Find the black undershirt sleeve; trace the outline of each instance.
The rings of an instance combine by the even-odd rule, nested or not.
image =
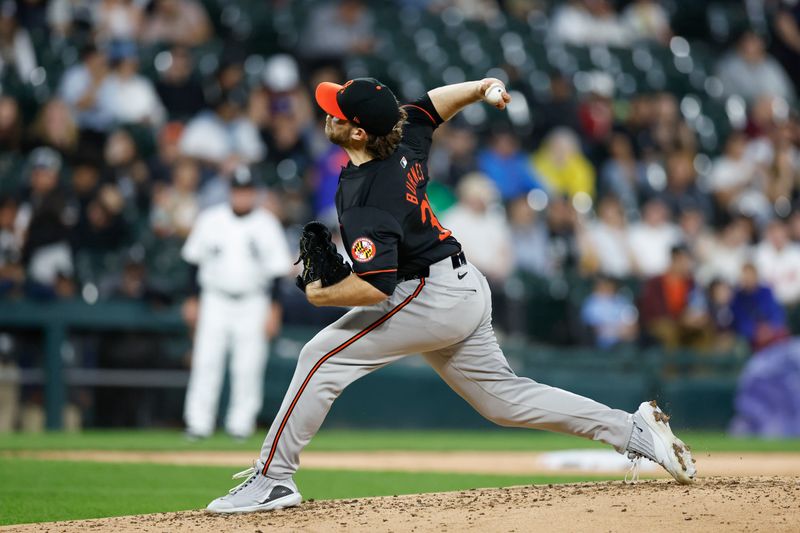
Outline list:
[[[411,103],[402,106],[408,115],[408,117],[403,129],[403,134],[402,143],[422,154],[427,154],[431,144],[433,132],[438,126],[444,122],[436,110],[429,96],[426,93],[423,97]]]

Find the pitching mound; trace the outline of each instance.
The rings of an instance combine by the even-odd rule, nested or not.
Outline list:
[[[724,530],[797,531],[797,518],[800,514],[800,479],[784,477],[756,477],[752,478],[706,478],[688,488],[668,481],[650,481],[628,486],[618,482],[519,487],[391,497],[306,502],[294,509],[245,515],[213,515],[200,511],[121,517],[97,520],[63,522],[10,527],[10,531],[55,531],[67,533],[91,531],[138,532],[199,532],[238,531],[252,533],[279,531],[331,532],[336,531],[533,531],[713,531]]]

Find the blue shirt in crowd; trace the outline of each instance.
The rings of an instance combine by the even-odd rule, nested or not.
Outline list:
[[[619,294],[612,295],[593,293],[584,301],[581,311],[581,318],[584,324],[592,327],[595,333],[597,346],[601,348],[606,348],[618,343],[622,340],[620,333],[623,327],[636,319],[636,311],[631,301],[627,298]]]
[[[509,157],[502,157],[489,150],[482,150],[478,155],[478,168],[489,177],[496,185],[504,201],[512,199],[527,193],[533,189],[544,189],[541,178],[530,165],[527,156],[520,151]]]
[[[784,310],[775,298],[771,289],[765,286],[760,286],[752,292],[748,292],[738,289],[730,306],[733,313],[733,325],[736,332],[751,342],[754,340],[758,325],[763,323],[771,326],[776,329],[786,327]]]

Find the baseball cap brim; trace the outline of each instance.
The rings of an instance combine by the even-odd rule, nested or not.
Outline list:
[[[344,86],[330,82],[322,82],[317,87],[315,93],[315,98],[319,106],[328,114],[342,120],[348,120],[340,108],[337,101],[337,94]]]

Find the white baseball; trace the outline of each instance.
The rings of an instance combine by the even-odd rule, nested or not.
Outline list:
[[[504,100],[502,96],[505,89],[502,84],[496,83],[490,86],[484,93],[484,100],[488,103],[495,106],[499,104]]]

